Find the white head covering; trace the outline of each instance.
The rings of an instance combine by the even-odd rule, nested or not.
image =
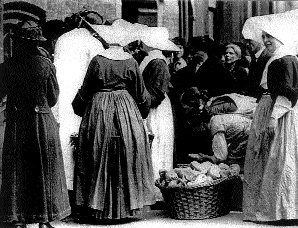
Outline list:
[[[283,43],[283,46],[287,46],[287,52],[291,52],[292,55],[298,54],[298,50],[297,46],[298,42],[298,10],[285,11],[287,12],[282,13],[267,15],[252,17],[247,19],[243,27],[242,33],[245,39],[251,39],[261,43],[263,43],[262,38],[262,31],[264,31],[271,35]],[[282,48],[285,49],[285,47]]]
[[[144,42],[148,46],[161,50],[180,51],[180,49],[173,42],[169,40],[169,33],[166,27],[149,27],[146,25],[135,23],[133,24],[129,22],[122,19],[117,19],[119,20],[115,20],[111,26],[105,25],[91,25],[98,33],[107,42],[111,44],[116,43],[123,47],[136,40],[140,40]]]
[[[282,58],[287,55],[291,55],[295,56],[298,52],[298,10],[293,10],[282,13],[260,16],[252,17],[247,19],[243,27],[242,33],[245,39],[250,39],[254,40],[258,42],[262,42],[262,31],[266,32],[277,39],[282,42],[282,45],[274,52],[272,57],[269,59],[263,72],[263,76],[261,82],[261,86],[267,90],[267,76],[268,66],[276,59]]]
[[[112,25],[118,27],[122,27],[126,30],[137,32],[139,32],[139,30],[148,28],[148,26],[143,24],[135,23],[131,23],[123,19],[118,19],[114,21]],[[135,33],[134,35],[136,35]]]
[[[110,39],[121,40],[120,45],[124,46],[136,40],[141,40],[148,46],[162,50],[177,51],[181,51],[173,42],[169,40],[169,33],[167,27],[148,27],[147,25],[136,23],[131,23],[125,20],[121,19],[116,19],[113,23],[111,27],[114,27],[116,36],[111,36]],[[125,34],[125,37],[120,37],[120,33]]]
[[[134,33],[133,35],[126,27],[117,24],[113,25],[92,25],[93,28],[107,43],[112,44],[118,44],[123,47],[132,42],[138,39],[137,38]]]
[[[242,33],[244,38],[256,41],[260,43],[263,43],[262,36],[262,31],[261,27],[263,26],[259,25],[264,22],[265,18],[261,16],[256,16],[254,17],[248,18],[245,22],[243,26]]]
[[[140,30],[140,40],[144,42],[147,46],[155,48],[160,50],[177,51],[177,52],[180,51],[179,47],[169,40],[169,33],[167,28],[165,27],[147,27],[147,28]]]
[[[147,25],[136,23],[131,23],[123,19],[118,19],[113,22],[112,26],[116,28],[117,31],[120,28],[124,30],[127,34],[127,42],[132,42],[136,40],[140,40],[140,31],[146,30],[148,27]]]
[[[94,29],[107,43],[121,45],[119,46],[111,46],[107,49],[102,52],[101,55],[107,58],[114,60],[123,60],[132,58],[132,55],[131,55],[123,50],[123,47],[132,42],[136,40],[135,36],[131,35],[130,31],[125,28],[125,27],[117,25],[91,25]]]

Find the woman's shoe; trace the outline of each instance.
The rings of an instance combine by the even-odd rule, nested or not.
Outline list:
[[[39,228],[55,228],[48,222],[46,223],[39,223]]]

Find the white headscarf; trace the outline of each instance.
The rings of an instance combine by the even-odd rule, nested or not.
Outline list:
[[[144,42],[147,46],[161,50],[174,51],[178,52],[179,51],[180,51],[179,47],[171,41],[170,41],[169,37],[169,33],[167,28],[165,27],[146,27],[148,28],[141,29],[139,32],[140,40]]]
[[[123,47],[131,42],[135,41],[136,40],[131,34],[131,33],[122,26],[106,25],[92,25],[93,28],[107,43],[112,44],[109,48],[103,51],[100,55],[101,55],[109,59],[116,60],[124,60],[132,58],[132,55],[131,55],[123,50]],[[119,46],[114,46],[117,44]]]
[[[242,33],[245,39],[251,39],[262,43],[262,31],[264,31],[277,39],[282,42],[282,45],[274,52],[272,57],[269,59],[263,72],[263,76],[261,82],[261,86],[267,89],[267,75],[268,67],[272,61],[283,57],[289,55],[296,56],[298,53],[298,10],[293,10],[282,13],[260,16],[252,17],[247,19],[243,27]]]
[[[293,10],[291,11],[287,11],[283,13],[274,14],[259,16],[252,17],[247,19],[242,29],[242,33],[245,39],[251,39],[256,41],[263,44],[262,37],[262,30],[273,36],[280,41],[285,45],[294,47],[292,50],[293,54],[298,54],[298,50],[297,46],[298,40],[298,10]]]

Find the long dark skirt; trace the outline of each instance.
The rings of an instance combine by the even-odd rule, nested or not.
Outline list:
[[[109,92],[100,92],[95,95],[82,120],[79,133],[79,148],[76,155],[74,188],[77,205],[86,207],[92,210],[96,218],[105,219],[117,219],[129,217],[135,215],[137,211],[142,211],[146,206],[154,204],[154,185],[151,154],[148,141],[141,116],[135,102],[128,92],[124,90]]]
[[[63,160],[59,136],[59,129],[53,115],[49,109],[46,113],[35,113],[34,110],[21,110],[14,112],[8,108],[7,122],[3,150],[3,180],[1,188],[0,205],[0,216],[2,221],[7,222],[20,222],[27,223],[48,222],[66,217],[71,213],[65,176]]]

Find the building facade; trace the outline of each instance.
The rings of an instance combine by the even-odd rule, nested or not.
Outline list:
[[[55,19],[62,20],[73,13],[83,9],[90,9],[99,12],[107,21],[112,21],[118,18],[122,18],[133,23],[137,22],[153,26],[164,26],[168,28],[171,37],[182,37],[187,40],[193,36],[208,35],[217,41],[223,43],[241,40],[241,30],[244,23],[247,18],[252,16],[276,13],[298,8],[298,1],[269,1],[217,0],[0,0],[0,62],[4,61],[4,38],[6,34],[10,29],[9,25],[16,23],[16,19],[18,11],[24,11],[26,14],[31,11],[39,15],[41,20],[51,20]]]

